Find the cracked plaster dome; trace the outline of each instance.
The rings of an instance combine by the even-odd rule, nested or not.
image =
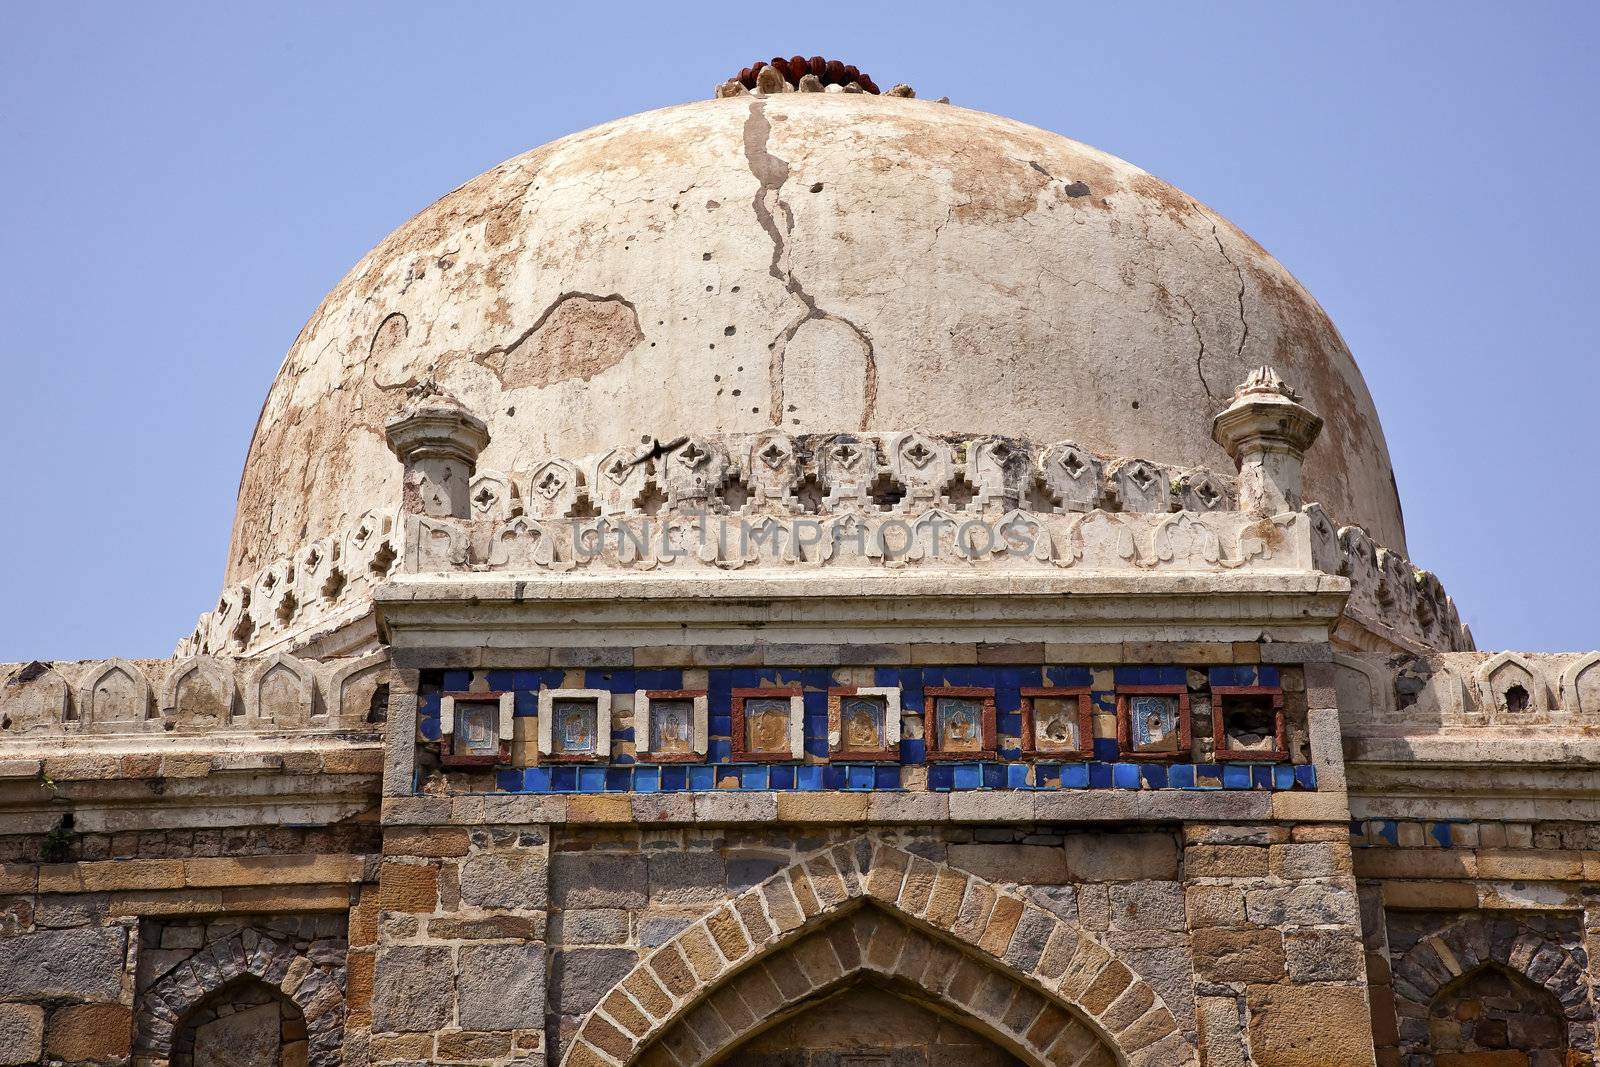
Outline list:
[[[1231,461],[1211,439],[1211,418],[1253,366],[1271,362],[1327,423],[1306,464],[1306,496],[1393,549],[1405,551],[1400,507],[1379,419],[1354,360],[1326,314],[1280,263],[1227,221],[1164,182],[1110,155],[1016,121],[934,102],[853,94],[794,93],[712,100],[636,115],[569,136],[514,158],[441,198],[369,252],[324,300],[289,351],[265,403],[243,472],[229,562],[230,583],[400,498],[401,468],[384,443],[383,423],[405,404],[407,387],[430,374],[486,421],[492,438],[479,469],[524,470],[550,455],[574,459],[622,444],[692,432],[906,430],[1004,433],[1046,442],[1068,439],[1102,453],[1228,471]]]

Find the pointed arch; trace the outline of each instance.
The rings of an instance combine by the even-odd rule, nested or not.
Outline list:
[[[214,942],[169,971],[140,995],[136,1015],[136,1050],[144,1056],[163,1060],[170,1056],[183,1024],[193,1011],[216,994],[241,981],[257,980],[287,998],[305,1016],[309,1067],[334,1067],[340,1062],[344,1021],[344,979],[341,966],[319,965],[295,949],[251,928]]]
[[[863,978],[897,983],[937,1002],[945,1013],[976,1018],[986,1032],[1033,1062],[1048,1062],[1055,1046],[1092,1037],[1108,1050],[1108,1063],[1170,1067],[1195,1063],[1197,1054],[1156,992],[1087,932],[979,877],[866,836],[818,851],[714,909],[649,955],[582,1020],[563,1067],[614,1067],[633,1064],[675,1033],[689,1056],[660,1062],[697,1063],[756,1033],[757,1023],[742,1031],[715,1005],[731,981],[755,981],[790,959],[806,981],[796,982],[775,1009],[778,1013],[798,1011],[822,990]],[[938,954],[949,966],[931,967],[923,954]],[[957,984],[957,973],[973,978]]]
[[[1427,1055],[1430,1038],[1428,1023],[1430,1005],[1441,989],[1488,966],[1497,966],[1551,993],[1559,1004],[1566,1023],[1568,1048],[1593,1049],[1593,1014],[1586,967],[1571,952],[1549,937],[1509,917],[1474,914],[1462,918],[1421,941],[1392,965],[1402,1050]]]

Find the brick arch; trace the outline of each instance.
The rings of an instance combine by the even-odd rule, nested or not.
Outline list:
[[[951,1012],[977,1016],[985,1030],[1033,1061],[1044,1062],[1071,1022],[1112,1050],[1112,1062],[1167,1067],[1196,1063],[1197,1054],[1156,992],[1082,929],[981,878],[866,836],[815,853],[720,905],[645,958],[582,1022],[563,1060],[564,1067],[612,1067],[636,1063],[682,1022],[693,1030],[696,1020],[716,1031],[710,1016],[695,1013],[706,1004],[714,1011],[718,993],[734,978],[783,955],[811,968],[789,950],[808,943],[818,956],[828,946],[842,969],[852,936],[860,957],[849,973],[822,974],[783,1003],[791,1007],[814,998],[820,987],[860,976],[910,982],[882,946],[874,957],[875,933],[859,953],[864,922],[902,931],[899,943],[946,949],[982,972],[975,990],[951,990],[949,980],[925,989]],[[988,988],[991,974],[997,991],[1007,982],[1038,995],[1038,1012],[1026,1020],[1000,1021],[967,996]],[[1048,1013],[1049,1024],[1035,1032],[1032,1027]],[[1062,1016],[1056,1033],[1046,1033],[1057,1017]],[[1019,1002],[1014,990],[1006,1005]]]
[[[1498,966],[1550,992],[1559,1004],[1566,1022],[1568,1049],[1592,1052],[1595,1044],[1592,1029],[1594,1016],[1585,963],[1560,944],[1512,918],[1470,914],[1416,944],[1392,968],[1401,1047],[1410,1054],[1429,1056],[1429,1008],[1439,991],[1489,966]]]
[[[286,997],[305,1016],[310,1067],[335,1067],[340,1061],[344,1016],[344,982],[337,968],[320,966],[291,947],[249,928],[226,939],[217,940],[178,965],[140,995],[136,1017],[136,1048],[142,1059],[166,1063],[184,1020],[206,1000],[241,980],[255,979]]]

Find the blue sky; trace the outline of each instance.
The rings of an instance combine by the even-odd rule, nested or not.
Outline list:
[[[0,540],[0,660],[166,654],[219,591],[239,472],[257,411],[284,352],[325,291],[387,232],[456,184],[533,145],[623,114],[701,97],[756,55],[825,53],[934,95],[1052,129],[1129,159],[1222,211],[1279,257],[1328,308],[1365,372],[1389,435],[1415,562],[1439,573],[1483,647],[1558,650],[1600,646],[1589,603],[1600,589],[1597,492],[1596,270],[1600,5],[1535,3],[1010,5],[336,4],[208,5],[9,3],[0,58],[0,439],[8,477]]]

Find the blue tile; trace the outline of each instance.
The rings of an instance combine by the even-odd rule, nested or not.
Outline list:
[[[1096,760],[1110,763],[1116,761],[1119,755],[1118,742],[1115,738],[1092,738],[1093,755]]]
[[[684,791],[687,787],[688,775],[686,767],[680,765],[661,767],[661,787],[663,791]]]
[[[517,792],[521,790],[524,776],[521,770],[506,769],[497,771],[495,777],[497,789],[504,792]]]
[[[1158,789],[1165,788],[1168,784],[1168,766],[1161,764],[1149,764],[1141,767],[1141,781],[1144,788],[1151,789]]]
[[[1281,685],[1280,667],[1272,665],[1263,665],[1258,668],[1259,685],[1277,687]]]
[[[1317,786],[1315,766],[1307,764],[1308,765],[1295,765],[1294,774],[1296,786],[1303,789],[1314,790]]]
[[[1257,669],[1254,665],[1231,665],[1211,667],[1208,673],[1208,678],[1211,686],[1231,687],[1256,685]]]
[[[1035,765],[1035,772],[1034,781],[1037,786],[1046,787],[1061,783],[1063,767],[1059,764],[1040,763]]]
[[[471,681],[471,671],[445,671],[442,678],[441,689],[446,692],[462,692],[469,689]]]
[[[1235,764],[1224,764],[1222,768],[1222,785],[1228,789],[1249,789],[1252,785],[1251,767],[1247,765]]]
[[[610,791],[629,791],[633,786],[633,771],[631,767],[621,766],[613,766],[605,770],[605,790]]]
[[[514,694],[514,716],[521,717],[536,717],[538,710],[538,695],[536,690],[529,690],[518,688]]]
[[[1030,784],[1028,778],[1029,767],[1025,764],[1011,763],[1005,765],[1006,777],[1007,788],[1018,789],[1028,788]]]
[[[633,671],[633,684],[636,689],[657,690],[678,690],[683,688],[682,669],[647,669]]]
[[[765,790],[769,788],[769,767],[765,765],[744,766],[740,771],[740,787],[747,790]]]
[[[1441,846],[1447,848],[1452,847],[1452,829],[1450,823],[1436,822],[1429,825],[1429,835]]]
[[[1140,789],[1140,768],[1138,764],[1124,763],[1113,764],[1113,783],[1116,788],[1125,789]]]
[[[436,717],[424,717],[418,719],[418,731],[425,740],[432,741],[438,741],[442,735],[440,719]]]
[[[883,764],[874,767],[875,780],[874,787],[880,790],[896,790],[901,788],[900,767],[890,764]]]
[[[1020,736],[1022,728],[1020,712],[997,713],[996,724],[998,734],[1010,736]]]
[[[925,762],[925,740],[921,738],[908,738],[900,741],[900,759],[903,764],[921,764]]]
[[[982,784],[984,788],[995,789],[1004,788],[1006,783],[1005,764],[995,763],[983,763],[982,768]]]
[[[810,737],[805,740],[804,749],[807,755],[819,758],[827,758],[829,754],[829,748],[826,737]]]
[[[1092,684],[1092,672],[1090,668],[1081,666],[1053,666],[1045,668],[1044,673],[1052,686],[1085,687]]]
[[[941,763],[933,763],[928,770],[928,789],[936,791],[947,791],[953,788],[954,776],[954,769],[952,765]]]
[[[573,792],[577,790],[578,784],[578,768],[573,766],[558,766],[551,769],[552,779],[552,790],[558,792]]]
[[[840,790],[846,788],[847,782],[846,768],[842,765],[828,764],[823,767],[823,788],[829,790]]]
[[[615,754],[610,757],[614,764],[624,766],[631,766],[637,763],[636,757],[623,753]]]
[[[1001,738],[997,754],[1000,759],[1008,761],[1019,760],[1023,757],[1019,742],[1015,739]]]
[[[716,788],[716,768],[706,765],[692,765],[687,768],[688,772],[688,788],[692,791],[708,791]]]
[[[709,741],[707,757],[708,762],[717,763],[725,763],[731,761],[731,741],[724,739]]]
[[[1091,763],[1072,763],[1061,765],[1061,783],[1064,788],[1087,788],[1090,782]]]
[[[1222,788],[1222,767],[1218,764],[1204,764],[1196,766],[1196,785],[1201,788]]]
[[[1377,825],[1378,833],[1390,846],[1398,846],[1398,830],[1397,823],[1392,820],[1378,820]]]
[[[1091,691],[1091,702],[1094,711],[1113,715],[1116,711],[1116,697],[1114,691]]]
[[[634,789],[639,792],[648,793],[658,792],[661,788],[661,768],[652,766],[641,766],[634,770]]]
[[[796,786],[803,790],[821,790],[823,781],[823,765],[808,764],[794,768],[796,776]]]
[[[1272,769],[1273,775],[1273,788],[1280,790],[1286,790],[1294,788],[1294,767],[1289,764],[1275,764]]]
[[[1271,765],[1257,765],[1251,766],[1252,785],[1254,789],[1270,790],[1273,785],[1273,769]]]
[[[542,766],[528,767],[524,772],[524,781],[523,788],[527,791],[538,793],[549,793],[552,787],[550,768]]]
[[[786,790],[794,788],[796,768],[792,765],[782,764],[770,767],[770,788],[776,790]]]
[[[1143,668],[1136,666],[1118,666],[1113,669],[1114,682],[1119,686],[1144,684]]]
[[[619,742],[627,742],[631,743],[636,740],[634,727],[614,728],[611,735],[614,743]]]
[[[1088,785],[1092,788],[1110,788],[1113,783],[1112,763],[1098,762],[1088,764]]]
[[[846,766],[847,778],[846,788],[853,790],[869,790],[873,788],[875,783],[875,776],[874,769],[871,765],[854,764]]]
[[[1181,764],[1170,767],[1168,774],[1168,786],[1174,788],[1191,789],[1195,784],[1195,766],[1188,764]]]
[[[708,734],[712,736],[727,737],[731,735],[731,713],[708,714]]]
[[[962,763],[953,765],[954,779],[954,788],[960,790],[980,788],[983,784],[982,765],[975,763]]]
[[[605,791],[607,768],[594,766],[583,766],[578,769],[578,788],[581,793],[598,792]]]

